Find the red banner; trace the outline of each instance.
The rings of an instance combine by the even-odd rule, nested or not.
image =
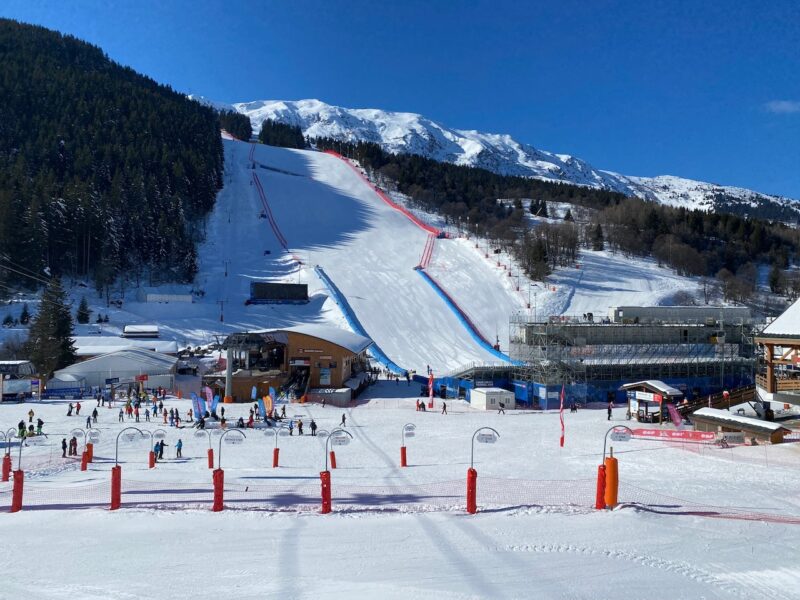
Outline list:
[[[141,374],[143,375],[138,375],[135,377],[135,381],[139,382],[148,381],[148,375],[146,374]]]
[[[716,440],[716,434],[713,432],[706,432],[683,430],[640,429],[633,429],[633,437],[655,438],[668,440],[681,441],[709,442]]]

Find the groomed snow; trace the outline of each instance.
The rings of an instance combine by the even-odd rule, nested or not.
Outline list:
[[[322,438],[280,437],[281,468],[270,468],[274,438],[249,429],[244,444],[222,447],[226,487],[265,486],[284,492],[276,508],[232,504],[220,514],[210,512],[210,472],[206,464],[207,439],[195,439],[190,430],[140,422],[144,430],[167,429],[165,460],[152,470],[145,468],[149,439],[119,446],[123,474],[123,509],[109,513],[101,494],[99,508],[70,508],[92,500],[91,486],[109,481],[117,431],[117,409],[100,408],[95,462],[83,473],[74,459],[60,459],[60,434],[80,425],[95,403],[84,401],[81,417],[65,417],[65,402],[0,406],[0,418],[7,426],[23,419],[30,408],[44,419],[56,447],[32,447],[22,450],[28,498],[42,493],[60,508],[27,510],[0,519],[10,549],[2,557],[3,571],[18,575],[4,580],[2,591],[10,597],[90,599],[105,598],[145,599],[164,594],[202,599],[224,596],[279,598],[603,598],[623,596],[633,598],[798,598],[798,526],[784,521],[800,515],[800,486],[795,467],[800,449],[795,445],[722,448],[641,440],[612,444],[620,462],[621,502],[647,496],[650,502],[609,512],[591,510],[596,469],[608,425],[630,425],[620,407],[609,424],[602,410],[566,414],[566,446],[559,449],[559,414],[510,411],[505,415],[473,410],[458,401],[448,402],[448,415],[414,412],[416,386],[382,382],[369,389],[359,406],[345,410],[315,405],[289,405],[287,414],[332,430],[345,412],[353,443],[337,449],[338,468],[332,472],[333,514],[319,515],[315,504],[298,509],[292,497],[317,496],[325,449]],[[463,491],[473,430],[488,425],[500,432],[498,443],[475,446],[479,514],[465,515]],[[545,495],[565,482],[575,484],[556,504],[523,506],[503,503],[503,494],[534,486]],[[454,487],[457,491],[451,506],[404,499],[403,494]],[[152,508],[124,508],[142,497],[124,491],[145,486],[152,496],[178,499]],[[398,468],[401,428],[410,421],[417,425],[417,437],[407,440],[409,469]],[[767,514],[769,519],[710,518],[722,506],[742,515]],[[365,486],[393,486],[398,496],[386,502]],[[180,497],[196,493],[205,498],[199,509],[183,509]],[[226,417],[245,416],[249,405],[226,405]],[[190,403],[169,398],[165,405],[185,413]],[[178,437],[184,441],[183,460],[173,458]],[[343,504],[344,494],[357,499]]]

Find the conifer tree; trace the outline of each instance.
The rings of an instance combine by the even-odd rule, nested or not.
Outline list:
[[[42,295],[40,309],[38,313],[31,323],[27,345],[27,352],[30,359],[38,369],[39,374],[48,380],[54,371],[70,364],[75,360],[75,349],[72,342],[73,328],[73,323],[69,308],[66,301],[66,294],[59,278],[52,278]]]
[[[30,320],[30,314],[29,309],[27,303],[25,303],[20,314],[19,320],[20,324],[25,325],[29,324]]]
[[[76,313],[76,319],[79,324],[85,324],[89,323],[90,315],[91,312],[89,308],[88,303],[85,296],[82,298]]]
[[[573,215],[572,217],[571,209],[568,208],[564,216],[564,221],[573,222],[574,220]]]
[[[604,250],[604,237],[602,227],[600,223],[597,223],[592,232],[591,239],[592,249],[597,251]]]

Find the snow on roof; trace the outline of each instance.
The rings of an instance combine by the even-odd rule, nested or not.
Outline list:
[[[132,339],[113,336],[74,336],[73,341],[77,356],[93,356],[110,353],[133,348],[138,348],[168,354],[177,354],[178,346],[175,340]]]
[[[645,387],[650,388],[664,395],[671,396],[682,396],[683,394],[681,391],[659,380],[646,380],[638,382],[625,384],[619,389],[628,390],[637,387]]]
[[[726,410],[710,408],[706,407],[694,412],[690,418],[700,417],[704,417],[711,421],[734,426],[738,426],[747,429],[772,433],[782,429],[790,432],[790,430],[777,423],[768,422],[762,420],[730,413]]]
[[[149,333],[154,332],[158,333],[159,329],[157,325],[126,325],[124,328],[124,333]]]
[[[360,335],[340,328],[322,325],[312,324],[305,324],[274,330],[272,331],[279,331],[292,332],[319,338],[344,348],[356,354],[359,354],[373,344],[372,340]]]
[[[773,336],[786,337],[800,337],[800,300],[797,300],[761,332],[760,336],[767,337]]]
[[[175,366],[178,361],[177,357],[140,348],[130,348],[106,354],[81,362],[72,365],[56,372],[56,377],[68,373],[72,374],[91,373],[102,371],[137,371],[141,374],[162,374],[167,373]]]
[[[27,360],[0,360],[0,365],[20,365],[25,364],[31,362]]]

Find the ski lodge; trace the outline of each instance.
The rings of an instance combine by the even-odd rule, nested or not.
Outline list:
[[[763,362],[756,377],[756,384],[762,399],[784,405],[784,409],[800,406],[800,299],[774,320],[755,337]]]
[[[250,401],[253,387],[260,398],[269,393],[270,388],[303,398],[325,395],[327,402],[336,403],[347,402],[361,390],[368,367],[367,349],[372,345],[372,340],[357,334],[333,327],[309,324],[265,331],[233,333],[225,339],[223,346],[227,351],[227,360],[214,372],[204,375],[203,384],[225,397],[226,379],[229,373],[231,381],[231,395],[235,401]]]

